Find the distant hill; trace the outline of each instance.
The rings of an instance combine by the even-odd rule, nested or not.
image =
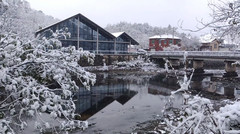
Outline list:
[[[124,31],[134,38],[135,39],[140,43],[140,48],[148,48],[149,41],[149,37],[156,35],[169,34],[174,34],[174,35],[179,37],[182,38],[182,43],[185,49],[186,48],[188,50],[196,50],[200,44],[199,41],[200,40],[196,37],[191,36],[190,34],[180,33],[178,32],[176,27],[172,27],[170,24],[168,27],[156,27],[152,26],[147,23],[135,23],[121,22],[117,24],[111,24],[107,25],[105,29],[110,32],[117,32]]]
[[[38,11],[31,8],[29,3],[27,1],[23,0],[0,0],[0,28],[1,32],[12,32],[17,34],[22,38],[24,38],[29,39],[34,37],[34,32],[40,28],[49,25],[58,21],[58,19],[56,19],[51,16],[45,15],[42,11]]]

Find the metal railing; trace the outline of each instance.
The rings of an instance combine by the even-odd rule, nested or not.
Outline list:
[[[170,56],[179,57],[184,57],[182,56],[187,55],[189,57],[207,57],[205,58],[210,57],[208,58],[215,57],[224,57],[228,58],[226,57],[232,58],[230,57],[240,58],[240,52],[230,51],[226,51],[228,52],[222,51],[223,52],[219,51],[157,51],[153,52],[148,52],[149,55],[156,56],[163,56],[167,57],[165,56],[172,57]]]
[[[129,55],[129,54],[133,55],[137,55],[137,52],[122,51],[106,50],[98,50],[98,53],[95,49],[95,51],[91,50],[86,50],[88,51],[95,54],[112,54],[112,55],[116,54],[117,55],[122,54],[120,55],[125,54]]]

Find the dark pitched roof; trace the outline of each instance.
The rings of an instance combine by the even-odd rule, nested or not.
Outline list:
[[[99,33],[104,34],[102,35],[107,35],[109,37],[113,39],[115,39],[115,37],[110,33],[95,23],[83,15],[79,13],[80,14],[77,14],[68,18],[63,20],[51,25],[37,31],[36,31],[35,35],[36,33],[36,35],[52,27],[53,26],[60,24],[60,23],[72,18],[78,17],[84,22],[88,23],[90,26],[91,27],[96,30],[97,28],[99,29]]]

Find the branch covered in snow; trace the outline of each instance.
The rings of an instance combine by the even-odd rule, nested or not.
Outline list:
[[[0,133],[14,133],[16,128],[24,129],[27,125],[25,117],[33,117],[40,118],[41,113],[49,113],[53,119],[58,120],[58,118],[65,118],[66,122],[59,121],[60,125],[63,130],[73,129],[77,127],[86,127],[81,121],[74,120],[76,107],[73,101],[74,93],[78,91],[80,85],[85,86],[89,91],[91,84],[92,86],[95,82],[96,75],[86,71],[78,63],[81,58],[88,58],[89,63],[93,61],[95,55],[81,49],[77,50],[73,47],[62,47],[61,42],[57,40],[59,33],[53,35],[53,38],[48,39],[44,38],[36,39],[30,42],[25,43],[19,39],[16,35],[8,34],[0,35],[0,92],[0,113],[2,117],[0,120]],[[41,119],[40,122],[36,122],[38,130],[43,131],[51,127],[56,127]]]

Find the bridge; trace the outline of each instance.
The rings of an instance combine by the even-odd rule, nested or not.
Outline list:
[[[203,67],[204,65],[204,60],[217,60],[224,61],[225,63],[225,69],[226,73],[223,75],[226,77],[233,76],[237,76],[236,69],[236,64],[232,64],[240,60],[240,52],[234,52],[226,51],[228,52],[212,51],[157,51],[155,52],[148,52],[149,57],[153,59],[158,59],[165,58],[169,60],[170,64],[174,67],[180,66],[180,61],[178,60],[192,60],[193,62],[193,68],[194,68],[196,73],[204,73]]]

